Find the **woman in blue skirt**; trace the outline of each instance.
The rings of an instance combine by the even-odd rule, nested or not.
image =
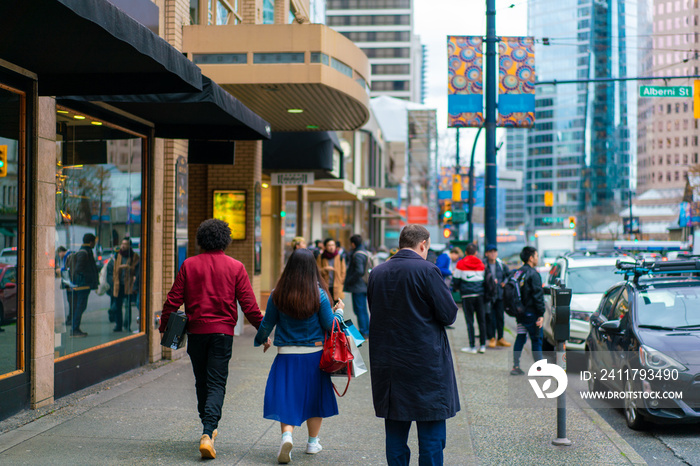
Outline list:
[[[269,373],[264,399],[264,418],[281,422],[282,439],[277,460],[281,463],[289,463],[293,446],[292,433],[295,426],[299,426],[306,420],[309,435],[305,453],[316,454],[322,450],[318,438],[323,418],[338,415],[338,408],[329,374],[319,369],[325,332],[332,330],[333,318],[342,322],[344,304],[340,301],[332,309],[327,284],[321,278],[313,253],[307,249],[297,249],[292,253],[280,278],[268,301],[265,316],[255,338],[255,346],[263,345],[276,325],[274,343],[278,351]]]

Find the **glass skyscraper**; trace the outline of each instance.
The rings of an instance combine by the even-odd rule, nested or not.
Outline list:
[[[576,215],[583,232],[603,222],[603,218],[618,211],[627,202],[636,156],[637,82],[608,81],[612,78],[638,76],[639,38],[637,34],[637,10],[640,0],[530,0],[528,7],[528,34],[535,37],[536,69],[537,74],[535,127],[527,132],[524,183],[526,216],[519,226],[508,221],[508,227],[521,226],[530,231],[542,228],[561,228],[569,216]],[[508,159],[521,156],[521,150],[508,148]],[[553,191],[553,205],[545,205],[546,191]],[[512,211],[515,207],[515,193],[510,193],[507,203]],[[561,81],[585,81],[569,83]]]

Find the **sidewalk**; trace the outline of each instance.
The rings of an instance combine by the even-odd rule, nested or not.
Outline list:
[[[51,407],[22,413],[0,423],[0,464],[80,465],[85,464],[115,465],[140,463],[173,465],[201,463],[198,447],[201,426],[196,412],[193,376],[189,360],[185,358],[174,362],[162,362],[142,368],[61,399]],[[499,464],[644,464],[643,460],[592,410],[579,408],[570,398],[568,402],[568,437],[575,443],[570,447],[555,447],[550,444],[556,432],[556,401],[551,399],[539,404],[526,378],[509,376],[512,353],[510,349],[490,350],[480,356],[458,352],[467,343],[466,328],[461,312],[454,328],[449,330],[463,407],[455,418],[449,420],[445,465]],[[275,353],[252,347],[253,327],[246,326],[244,336],[236,337],[223,415],[216,444],[218,464],[258,465],[275,463],[280,437],[279,424],[262,418],[263,394],[268,371]],[[383,421],[375,417],[372,406],[369,375],[353,380],[347,395],[338,399],[340,415],[325,420],[320,435],[324,450],[316,455],[305,455],[306,426],[294,430],[293,465],[385,465]],[[418,450],[414,428],[410,436],[411,464],[417,464]],[[532,359],[527,350],[523,356],[523,367],[527,367]],[[363,344],[362,353],[368,363],[368,347]]]

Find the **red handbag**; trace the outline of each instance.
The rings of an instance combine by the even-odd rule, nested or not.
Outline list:
[[[338,321],[334,317],[331,332],[326,334],[320,363],[320,369],[329,373],[333,373],[346,368],[348,375],[348,382],[344,391],[341,395],[335,387],[333,387],[337,395],[342,397],[346,393],[349,386],[351,375],[351,363],[354,358],[345,334],[340,327]]]

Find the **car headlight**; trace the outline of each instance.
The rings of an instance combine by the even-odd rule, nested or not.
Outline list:
[[[680,371],[685,371],[689,369],[684,365],[667,355],[646,345],[641,345],[639,349],[640,361],[645,366],[652,369],[676,369]]]
[[[574,310],[570,311],[570,318],[587,322],[589,322],[592,312],[582,311],[572,311]]]

